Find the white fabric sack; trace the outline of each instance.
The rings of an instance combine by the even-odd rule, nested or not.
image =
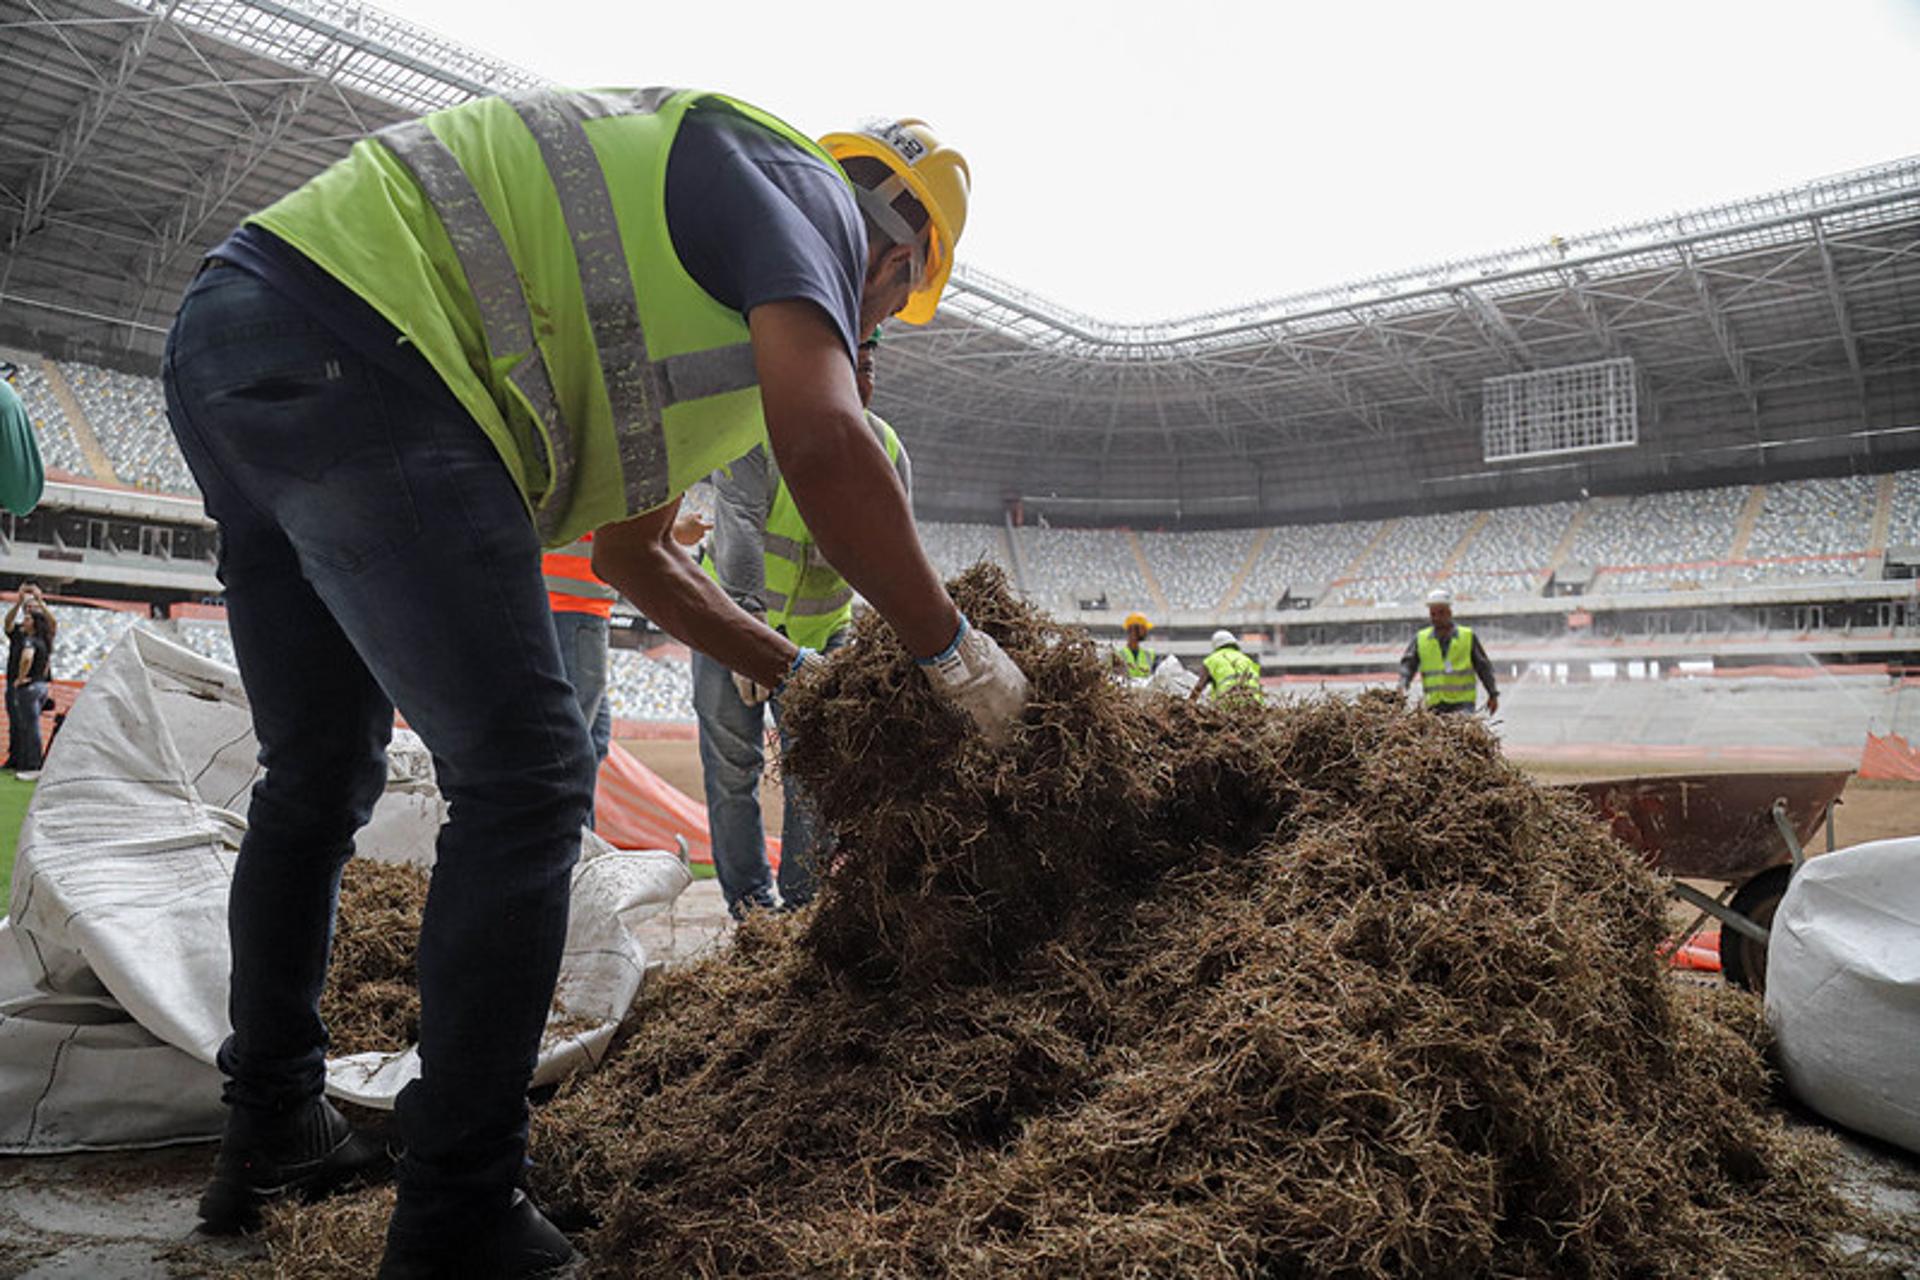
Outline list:
[[[218,1137],[224,1118],[214,1054],[228,1032],[226,897],[257,764],[248,705],[237,673],[136,627],[96,670],[58,735],[20,835],[9,920],[0,923],[0,1152],[19,1154],[154,1145]],[[554,1020],[592,1021],[589,1032],[551,1036],[541,1049],[535,1082],[543,1084],[599,1059],[643,981],[648,957],[632,931],[640,920],[670,908],[691,877],[674,853],[617,851],[584,831]],[[430,757],[414,735],[398,731],[389,754],[389,785],[356,843],[358,856],[429,866],[445,805],[433,782]],[[328,1091],[364,1105],[386,1108],[419,1067],[411,1051],[329,1061]]]
[[[1176,697],[1188,697],[1199,682],[1198,677],[1186,669],[1177,657],[1169,655],[1157,665],[1148,683],[1149,687],[1157,691]]]
[[[1872,842],[1813,858],[1795,875],[1772,923],[1767,962],[1766,1015],[1777,1039],[1781,1068],[1792,1091],[1810,1107],[1844,1126],[1920,1153],[1920,837]]]

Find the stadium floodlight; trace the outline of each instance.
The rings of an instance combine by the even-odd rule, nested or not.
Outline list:
[[[1638,444],[1638,377],[1633,359],[1625,357],[1484,379],[1482,383],[1484,461],[1493,462],[1629,447]]]

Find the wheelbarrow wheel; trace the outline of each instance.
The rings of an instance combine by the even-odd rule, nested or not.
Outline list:
[[[1729,983],[1763,995],[1766,981],[1767,943],[1753,940],[1731,929],[1723,929],[1721,935],[1721,960],[1723,976]],[[1790,882],[1791,866],[1779,865],[1761,872],[1742,884],[1729,903],[1729,909],[1768,929]]]

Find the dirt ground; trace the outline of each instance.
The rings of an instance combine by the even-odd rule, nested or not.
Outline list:
[[[171,1277],[266,1277],[271,1273],[253,1246],[244,1241],[209,1241],[193,1235],[195,1201],[214,1157],[210,1145],[149,1152],[0,1159],[0,1280],[160,1280]],[[1920,1159],[1895,1149],[1840,1134],[1844,1152],[1842,1180],[1849,1193],[1915,1224],[1915,1245],[1906,1273],[1920,1280]],[[1841,845],[1920,832],[1920,785],[1855,781],[1847,787],[1836,824]],[[714,881],[696,881],[669,917],[653,922],[648,946],[668,963],[696,955],[723,939],[729,927]],[[693,742],[630,741],[626,747],[675,786],[702,797],[697,749]],[[1612,775],[1594,770],[1553,767],[1532,770],[1544,783]],[[768,779],[763,809],[769,831],[779,831],[779,783]]]

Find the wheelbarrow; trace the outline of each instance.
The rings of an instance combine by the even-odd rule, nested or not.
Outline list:
[[[1729,983],[1764,992],[1768,930],[1792,874],[1804,861],[1806,844],[1824,823],[1828,851],[1834,847],[1833,811],[1852,773],[1842,770],[1645,776],[1561,784],[1580,796],[1621,842],[1641,853],[1652,867],[1667,876],[1669,894],[1699,909],[1699,914],[1670,947],[1673,952],[1688,944],[1710,917],[1721,922],[1721,971]],[[1713,897],[1683,880],[1715,881],[1724,887]]]

